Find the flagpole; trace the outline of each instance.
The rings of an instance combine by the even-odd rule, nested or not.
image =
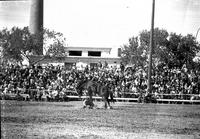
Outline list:
[[[147,89],[147,93],[150,94],[152,93],[152,85],[151,81],[152,83],[152,77],[151,79],[152,73],[152,56],[153,48],[154,42],[153,44],[154,40],[154,20],[155,6],[155,0],[152,0],[152,11],[151,26],[150,41],[150,47],[149,54],[149,58],[148,73],[148,80]]]

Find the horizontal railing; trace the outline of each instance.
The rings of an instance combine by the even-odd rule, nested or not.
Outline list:
[[[164,98],[158,98],[156,99],[157,103],[191,103],[200,104],[200,100],[192,100],[190,99],[186,100],[181,98],[181,99],[172,98],[168,99]],[[8,91],[19,91],[19,93],[22,97],[26,98],[30,98],[30,94],[25,93],[23,92],[31,91],[44,92],[44,91],[48,92],[51,91],[55,91],[53,90],[48,90],[32,89],[28,89],[21,88],[17,89],[12,89]],[[89,97],[87,96],[82,96],[80,97],[75,89],[73,90],[66,90],[65,93],[70,93],[66,95],[65,96],[65,97],[73,99],[83,99]],[[200,95],[198,94],[159,94],[156,96],[167,96],[171,97],[175,96],[179,97],[188,96],[193,97],[197,97]],[[117,98],[113,98],[117,101],[127,101],[138,102],[138,98],[137,97],[135,98],[130,97],[128,98],[124,97],[115,97]],[[124,95],[122,94],[132,94],[137,95],[140,93],[126,92],[121,92],[122,96]],[[102,97],[97,96],[93,96],[93,99],[98,100],[102,100]],[[10,97],[14,97],[17,95],[13,93],[9,93],[4,95],[9,95]],[[1,89],[0,92],[2,92]]]
[[[196,104],[200,104],[200,100],[187,100],[173,99],[156,99],[156,103],[185,103]],[[138,98],[114,98],[114,100],[119,101],[124,101],[128,102],[126,101],[130,102],[128,101],[134,102],[138,102]],[[88,98],[90,96],[67,96],[68,98],[79,99],[81,98],[82,99]],[[102,100],[102,97],[98,97],[94,96],[93,99],[96,100]]]

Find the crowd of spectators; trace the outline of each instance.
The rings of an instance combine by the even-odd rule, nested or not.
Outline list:
[[[85,67],[84,70],[78,70],[74,65],[69,71],[62,66],[55,66],[49,65],[44,67],[37,65],[36,66],[24,67],[17,65],[7,65],[1,66],[0,71],[0,91],[2,94],[13,93],[28,93],[31,98],[41,98],[45,96],[49,96],[51,97],[69,95],[69,93],[76,92],[76,88],[79,82],[87,80],[92,80],[102,84],[108,83],[111,84],[111,89],[115,97],[137,97],[138,95],[147,91],[147,69],[143,69],[138,67],[130,67],[126,68],[122,63],[120,68],[114,67],[108,67],[108,65],[99,63],[97,67],[92,68],[88,66]],[[200,71],[188,70],[186,67],[169,69],[168,67],[163,67],[158,69],[154,69],[152,77],[152,91],[155,96],[159,98],[168,97],[170,93],[170,98],[183,99],[188,99],[191,94],[200,95]]]

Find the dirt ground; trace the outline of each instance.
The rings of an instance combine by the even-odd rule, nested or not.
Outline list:
[[[162,139],[160,138],[169,139],[195,139],[200,138],[200,105],[196,105],[154,104],[140,104],[125,102],[117,102],[113,104],[113,109],[103,109],[102,102],[95,102],[99,109],[82,109],[82,101],[58,102],[36,102],[14,101],[9,101],[1,100],[1,138],[15,139],[32,138],[51,138],[87,139],[124,139],[128,138],[132,139],[136,138],[147,139]]]

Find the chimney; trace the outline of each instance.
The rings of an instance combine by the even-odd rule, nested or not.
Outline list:
[[[30,33],[35,34],[43,30],[43,0],[31,0],[31,4],[30,17],[29,29]],[[43,55],[43,51],[41,51],[39,54],[39,55]],[[42,49],[41,50],[43,50],[43,45],[42,47],[41,45]]]
[[[42,31],[43,27],[43,0],[31,0],[31,5],[30,18],[30,22],[29,26],[30,32],[34,34],[35,33],[36,33],[40,31]]]

